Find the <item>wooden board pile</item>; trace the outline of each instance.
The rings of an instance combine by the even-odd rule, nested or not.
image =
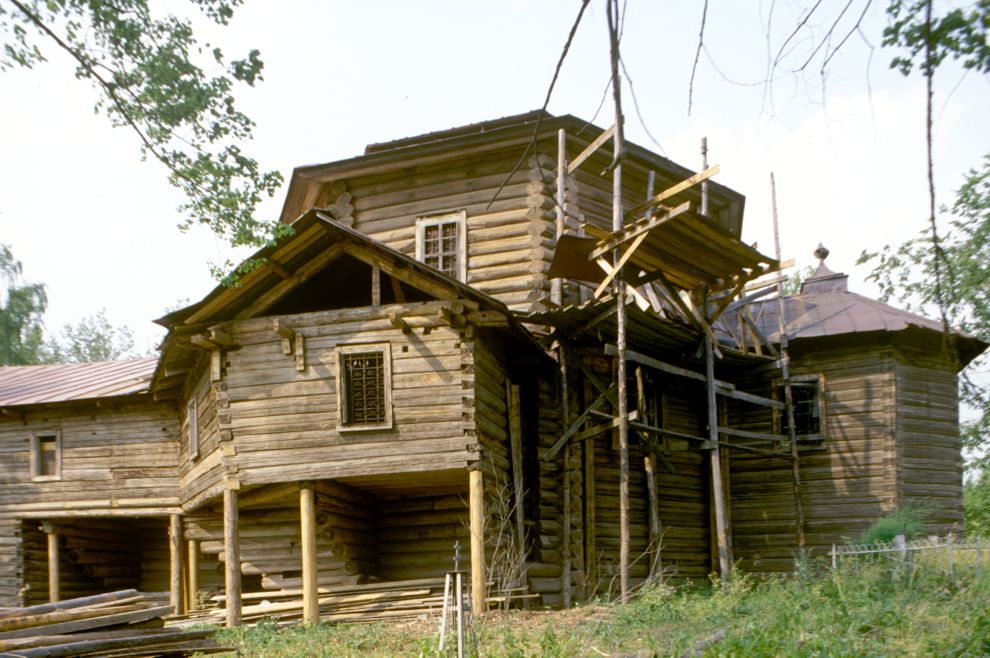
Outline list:
[[[147,594],[131,589],[22,608],[11,608],[0,611],[0,658],[30,658],[76,656],[119,658],[135,656],[187,656],[197,653],[205,654],[233,650],[218,645],[213,637],[215,630],[180,631],[164,628],[164,617],[173,613],[166,594]]]
[[[320,620],[326,622],[360,622],[408,620],[430,615],[439,615],[443,605],[443,578],[424,579],[376,583],[343,587],[319,587]],[[242,621],[248,625],[268,618],[280,623],[291,623],[303,620],[302,590],[286,590],[277,592],[246,593],[242,595]],[[219,608],[199,611],[186,615],[182,623],[224,623],[225,609]],[[224,595],[216,595],[212,600],[221,607],[224,603]]]

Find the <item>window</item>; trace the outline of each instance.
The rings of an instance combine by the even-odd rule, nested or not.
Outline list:
[[[190,459],[196,459],[199,455],[198,411],[197,399],[195,397],[189,401],[187,408],[188,449]]]
[[[338,430],[384,429],[392,426],[390,345],[362,345],[340,346],[336,349],[338,373],[337,382],[338,406]]]
[[[31,477],[36,480],[54,480],[61,479],[61,435],[57,430],[50,432],[41,432],[33,434],[31,438]]]
[[[456,213],[418,218],[416,225],[416,259],[445,274],[461,281],[466,281],[466,211],[461,211]]]
[[[791,383],[792,404],[796,438],[800,442],[820,442],[824,440],[824,407],[822,395],[822,381],[818,375],[799,375],[792,378]],[[789,435],[789,427],[786,411],[780,411],[779,416],[780,434]],[[783,384],[778,384],[778,399],[785,400],[786,396]]]

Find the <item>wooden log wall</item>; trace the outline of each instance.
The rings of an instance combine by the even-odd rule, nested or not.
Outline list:
[[[470,412],[472,381],[469,350],[461,349],[471,341],[473,326],[452,328],[437,314],[451,303],[429,302],[283,316],[278,321],[303,337],[304,369],[298,371],[296,355],[284,355],[280,337],[272,330],[272,317],[233,322],[226,329],[240,347],[226,353],[224,383],[229,401],[229,423],[220,443],[225,476],[238,478],[243,485],[461,468],[480,457],[473,433],[476,424],[465,416]],[[391,346],[393,429],[357,432],[337,431],[336,345],[387,344]],[[389,313],[403,319],[411,330],[407,334],[392,324]]]
[[[571,581],[575,599],[581,598],[575,594],[582,592],[584,583],[583,558],[580,451],[572,449],[570,468],[565,472],[562,452],[550,461],[542,459],[543,453],[553,446],[563,431],[558,386],[556,379],[541,377],[538,382],[539,404],[538,433],[538,472],[539,478],[538,515],[535,521],[534,549],[527,570],[532,589],[541,594],[541,603],[551,606],[563,605],[562,583],[564,546],[563,541],[563,477],[571,477],[571,552],[572,560]]]
[[[136,509],[146,514],[156,510],[167,513],[178,505],[177,478],[178,426],[174,409],[166,405],[136,402],[103,402],[100,406],[70,403],[26,409],[24,421],[0,421],[0,518],[25,515],[42,516],[47,512],[55,512],[59,515],[84,514],[113,509],[120,513]],[[61,431],[62,479],[32,482],[30,472],[30,439],[32,432]]]
[[[294,590],[302,588],[302,555],[298,487],[294,485],[274,485],[250,490],[239,509],[240,565],[244,592]],[[316,504],[318,584],[322,587],[353,585],[364,582],[378,571],[375,510],[376,502],[372,496],[355,488],[331,481],[317,481],[316,486]],[[219,509],[209,507],[184,517],[184,538],[198,541],[202,556],[200,560],[200,590],[221,589],[223,581],[224,543],[223,520]]]
[[[898,353],[898,363],[896,367],[897,459],[898,505],[911,504],[926,512],[928,531],[934,533],[962,532],[962,474],[963,468],[958,421],[958,395],[956,375],[947,360],[932,358],[932,354],[902,348]]]
[[[553,202],[532,159],[510,178],[494,203],[488,204],[518,160],[520,148],[454,157],[438,163],[416,165],[397,172],[356,176],[326,183],[314,200],[313,206],[334,208],[344,189],[349,197],[346,204],[352,207],[345,220],[356,229],[396,250],[411,256],[415,254],[415,224],[418,217],[463,211],[467,214],[467,283],[501,300],[514,310],[530,311],[549,288],[544,275],[550,259],[554,236]],[[545,161],[544,168],[552,172],[554,165],[550,156],[541,156]]]
[[[0,518],[0,606],[16,606],[22,604],[21,592],[24,566],[21,557],[22,533],[21,522],[11,518]]]
[[[221,382],[212,382],[209,355],[205,352],[198,361],[199,376],[191,379],[184,392],[180,408],[181,422],[181,432],[179,456],[180,487],[183,501],[194,500],[221,485],[224,474],[223,454],[220,449],[218,414],[218,403],[226,408],[229,404],[226,399],[225,384]],[[190,402],[195,397],[196,403],[199,444],[198,456],[191,456],[189,449],[189,421],[187,417]]]
[[[467,473],[464,473],[465,486],[463,492],[438,494],[406,495],[382,498],[379,502],[377,536],[381,579],[387,581],[441,577],[447,572],[454,570],[455,541],[460,543],[460,569],[469,571],[470,555],[470,534],[468,526],[468,510]]]
[[[896,362],[890,350],[842,349],[803,354],[792,351],[792,374],[824,374],[825,442],[821,448],[804,448],[799,453],[807,547],[816,555],[828,551],[832,543],[841,543],[846,538],[858,538],[877,518],[897,508],[896,445],[894,441]],[[745,569],[754,572],[786,572],[792,570],[796,545],[793,481],[790,460],[731,451],[731,498],[735,555]]]
[[[62,599],[132,588],[144,591],[166,591],[168,587],[168,560],[167,525],[163,519],[87,519],[53,520],[45,523],[57,533],[59,548],[59,592]],[[23,600],[28,606],[49,601],[47,534],[41,530],[42,521],[29,520],[23,522],[21,527],[23,570]]]

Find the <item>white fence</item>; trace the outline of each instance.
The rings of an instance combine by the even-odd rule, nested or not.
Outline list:
[[[861,545],[832,545],[831,554],[831,562],[833,570],[838,568],[840,560],[856,556],[876,556],[911,569],[921,566],[944,570],[949,579],[954,579],[963,572],[980,577],[985,567],[990,569],[990,542],[981,537],[970,538],[962,540],[950,534],[944,537],[930,537],[926,539],[906,541],[903,535],[897,536],[893,542]]]

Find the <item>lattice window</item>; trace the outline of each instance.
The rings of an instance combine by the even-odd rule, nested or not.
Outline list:
[[[338,408],[339,418],[338,427],[344,429],[365,429],[391,427],[391,417],[390,351],[387,345],[366,346],[368,345],[338,347]]]
[[[31,438],[31,474],[32,478],[40,480],[61,479],[61,466],[62,456],[60,431],[50,432],[33,434]]]
[[[824,407],[822,393],[822,383],[818,375],[792,377],[791,386],[795,435],[799,441],[810,442],[821,442],[824,438]],[[787,413],[782,410],[779,414],[779,425],[781,434],[788,435],[789,431]],[[784,388],[781,383],[778,387],[778,399],[782,401],[786,399]]]
[[[416,259],[453,278],[464,281],[466,277],[466,212],[462,212],[439,216],[418,218],[416,228]]]

